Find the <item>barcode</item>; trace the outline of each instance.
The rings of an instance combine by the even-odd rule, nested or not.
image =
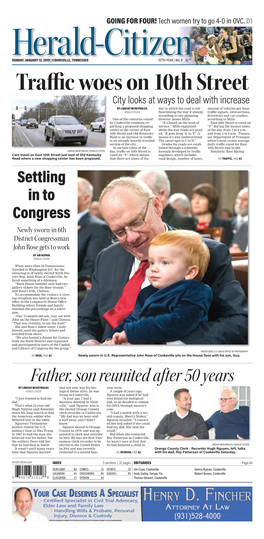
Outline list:
[[[46,477],[47,475],[47,466],[45,465],[15,465],[15,477],[24,476],[41,476]]]

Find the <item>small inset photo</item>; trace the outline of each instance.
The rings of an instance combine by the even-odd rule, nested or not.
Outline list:
[[[246,386],[214,386],[206,388],[189,387],[188,385],[180,387],[162,387],[156,390],[154,415],[155,423],[154,439],[176,442],[180,440],[218,439],[223,440],[240,440],[249,439],[250,388]]]
[[[12,100],[12,147],[50,148],[53,146],[76,147],[80,146],[97,148],[105,146],[105,97],[91,96],[78,96],[73,95],[60,97],[55,95],[42,102],[40,96],[34,97],[28,97],[14,96]]]

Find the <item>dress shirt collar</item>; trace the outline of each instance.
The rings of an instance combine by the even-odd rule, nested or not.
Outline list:
[[[248,215],[242,216],[239,214],[237,216],[237,225],[240,226],[242,222],[247,222],[248,220]]]
[[[87,209],[82,212],[78,213],[77,220],[78,218],[78,223],[82,217],[87,213],[90,211]]]
[[[231,412],[235,410],[239,410],[239,406],[238,401],[234,409],[232,410],[231,411]],[[221,409],[220,411],[222,413],[223,413]],[[230,413],[229,411],[228,413]]]
[[[183,419],[188,416],[189,412],[188,410],[184,416],[183,416],[179,414],[177,408],[176,410],[176,415],[181,419]]]

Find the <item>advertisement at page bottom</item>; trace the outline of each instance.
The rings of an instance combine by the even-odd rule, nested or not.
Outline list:
[[[77,486],[72,487],[66,486],[48,487],[42,486],[31,490],[27,487],[20,487],[13,492],[16,499],[16,510],[11,517],[14,522],[37,521],[57,521],[61,522],[78,521],[173,521],[177,522],[248,521],[252,520],[252,487],[190,486],[145,487],[129,486]],[[25,493],[32,496],[29,509],[25,502],[19,503]],[[34,500],[34,512],[30,510]]]
[[[103,10],[87,5],[70,11],[54,5],[36,17],[35,6],[12,6],[12,24],[6,24],[3,51],[7,65],[3,69],[7,92],[3,114],[3,161],[7,194],[3,199],[3,341],[2,465],[6,507],[3,512],[11,523],[34,524],[20,536],[42,539],[58,537],[57,523],[74,522],[63,527],[64,536],[87,537],[86,522],[95,522],[96,532],[110,522],[106,539],[135,536],[135,527],[157,538],[159,525],[163,536],[177,522],[177,538],[184,523],[205,523],[205,534],[220,539],[239,534],[239,539],[251,539],[263,518],[261,393],[263,377],[261,355],[261,233],[262,123],[261,15],[241,0],[224,8],[209,4],[204,18],[202,6],[192,4],[151,7],[146,3],[105,5]],[[202,537],[202,524],[190,531]],[[223,523],[221,527],[208,526],[207,522]]]

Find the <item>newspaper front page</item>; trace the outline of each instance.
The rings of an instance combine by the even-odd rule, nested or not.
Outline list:
[[[257,20],[253,19],[251,5],[230,10],[207,9],[213,16],[190,16],[189,8],[152,10],[141,7],[97,10],[84,7],[84,16],[31,16],[15,13],[9,31],[8,60],[10,64],[12,144],[7,146],[5,159],[9,163],[7,213],[8,291],[8,356],[12,365],[11,384],[7,401],[11,403],[11,495],[8,489],[10,515],[13,522],[90,522],[176,523],[183,527],[192,522],[205,529],[213,522],[238,529],[242,536],[257,520],[258,471],[253,476],[254,444],[260,430],[257,424],[257,384],[252,375],[257,372],[258,351],[256,305],[251,308],[250,332],[247,325],[247,299],[252,300],[253,279],[248,286],[248,253],[252,256],[257,213],[251,201],[257,199],[257,141],[254,120],[257,63],[253,43]],[[124,287],[145,257],[150,264],[134,314],[117,331],[125,339],[117,345],[103,315],[114,307]],[[197,236],[210,250],[210,263],[201,282],[185,272],[160,284],[154,268],[158,263],[164,268],[185,258],[186,241]],[[158,233],[175,229],[188,230],[182,247],[165,244],[149,247],[150,242]],[[121,177],[127,180],[106,194],[101,207],[97,205],[105,186]],[[151,192],[147,199],[133,189],[139,178]],[[165,183],[148,183],[149,172],[155,172]],[[179,280],[187,296],[174,300]],[[195,268],[200,261],[186,264]]]

